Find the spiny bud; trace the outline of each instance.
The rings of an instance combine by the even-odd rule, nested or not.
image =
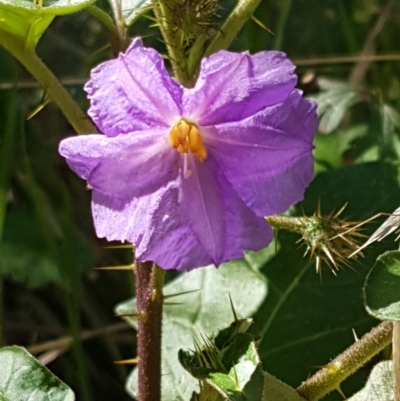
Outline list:
[[[215,30],[213,28],[214,23],[219,7],[217,0],[166,0],[165,3],[169,9],[173,18],[173,26],[169,28],[181,37],[181,46],[187,48],[192,45],[199,36],[211,37]]]
[[[359,222],[350,222],[340,218],[339,217],[347,205],[345,205],[336,213],[333,212],[326,216],[322,216],[320,210],[319,204],[317,210],[313,216],[292,217],[284,216],[274,216],[266,217],[267,221],[276,229],[284,229],[301,234],[301,238],[298,242],[304,242],[306,249],[304,256],[309,253],[311,257],[315,256],[317,273],[321,274],[321,266],[323,260],[328,266],[334,275],[339,268],[340,264],[349,265],[347,259],[353,252],[357,250],[359,245],[355,237],[365,237],[358,230]]]
[[[249,328],[253,322],[252,319],[240,319],[234,321],[227,327],[219,331],[215,337],[210,337],[201,335],[202,342],[198,343],[194,338],[194,350],[188,351],[180,349],[178,353],[178,358],[182,366],[197,379],[205,379],[212,373],[222,373],[227,374],[236,363],[240,357],[246,353],[250,343],[257,340],[259,338],[249,332]]]

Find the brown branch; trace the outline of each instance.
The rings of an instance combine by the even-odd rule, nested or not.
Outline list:
[[[163,297],[162,293],[163,271],[151,262],[141,262],[135,259],[136,294],[137,298],[138,326],[138,349],[137,353],[138,357],[138,401],[152,401],[161,400],[161,337],[162,317]]]
[[[72,336],[65,336],[58,339],[44,342],[27,347],[28,352],[34,355],[45,352],[56,350],[62,348],[68,347],[72,344],[73,340]],[[119,323],[92,330],[82,331],[81,336],[81,340],[87,340],[106,335],[124,330],[131,328],[127,323],[123,322]]]
[[[370,56],[375,53],[375,43],[376,39],[384,26],[387,20],[390,16],[391,9],[394,3],[393,0],[389,0],[384,8],[377,21],[367,38],[365,42],[362,50],[360,55],[361,57]],[[357,63],[354,67],[352,71],[348,80],[350,86],[357,86],[361,85],[364,80],[371,63],[372,62],[362,57]]]

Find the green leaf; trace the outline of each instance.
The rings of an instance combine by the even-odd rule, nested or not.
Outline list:
[[[24,10],[27,12],[37,15],[51,15],[55,16],[64,15],[72,13],[77,12],[94,3],[97,0],[43,0],[43,5],[35,4],[35,2],[30,0],[0,0],[0,7],[3,9],[8,9],[9,11]],[[41,0],[37,0],[38,3]]]
[[[297,391],[286,384],[282,382],[275,377],[263,371],[263,376],[264,380],[263,385],[263,392],[260,401],[307,401],[299,395]],[[200,395],[193,396],[190,401],[226,401],[226,397],[221,394],[218,390],[207,383],[205,383],[204,387]]]
[[[26,7],[18,7],[18,2],[16,6],[12,6],[6,3],[2,0],[0,3],[0,33],[4,33],[8,35],[4,37],[0,36],[0,43],[6,41],[8,36],[20,47],[35,47],[40,38],[45,31],[54,19],[54,15],[45,15],[39,12],[39,10],[33,9],[32,10]]]
[[[186,370],[201,381],[200,393],[192,395],[192,400],[208,401],[211,399],[235,401],[257,401],[261,400],[300,401],[305,401],[296,391],[267,373],[263,372],[256,346],[258,337],[251,333],[250,328],[252,319],[235,320],[230,326],[222,330],[213,338],[208,337],[203,340],[203,344],[196,344],[194,352],[179,350],[179,359]]]
[[[315,149],[313,153],[317,166],[316,170],[319,172],[326,170],[323,166],[328,166],[330,168],[337,168],[343,165],[343,154],[351,148],[351,144],[355,139],[366,135],[368,128],[366,124],[362,124],[353,126],[347,130],[338,130],[328,135],[318,133],[314,140]]]
[[[264,372],[264,390],[263,394],[262,401],[305,401],[305,399],[299,395],[299,393],[291,387],[276,378],[268,373]]]
[[[12,169],[15,158],[14,150],[15,146],[16,138],[15,132],[17,124],[17,103],[18,105],[16,89],[4,90],[0,99],[0,120],[2,120],[2,133],[0,137],[0,158],[1,162],[0,177],[0,245],[2,241],[4,225],[5,224],[6,212]],[[17,80],[17,70],[15,60],[7,54],[1,59],[3,76],[15,84]]]
[[[237,362],[239,358],[244,356],[249,346],[255,339],[254,335],[247,332],[252,323],[252,319],[241,319],[233,321],[227,328],[221,329],[215,337],[203,336],[201,344],[196,341],[194,351],[189,351],[185,349],[180,349],[178,355],[179,360],[183,367],[193,376],[198,379],[203,379],[208,378],[210,374],[217,373],[227,374]]]
[[[226,400],[233,401],[258,401],[262,398],[263,388],[263,375],[261,367],[261,363],[257,354],[255,343],[251,342],[248,346],[247,350],[232,367],[228,373],[211,373],[208,379],[203,380],[216,389],[220,393],[222,393]]]
[[[385,116],[386,121],[387,119],[387,124],[391,124],[393,127],[392,132],[395,128],[400,129],[400,115],[398,111],[392,107],[386,104],[385,104],[383,105],[382,106],[382,112]]]
[[[7,347],[0,349],[0,401],[75,401],[75,396],[71,389],[57,378],[33,357],[22,347]]]
[[[400,154],[399,143],[398,139],[396,135],[396,129],[398,130],[400,127],[400,116],[397,111],[390,106],[385,104],[379,106],[381,125],[380,129],[381,133],[381,151],[382,157],[391,158],[394,160],[398,159]]]
[[[374,317],[384,320],[395,320],[400,321],[400,251],[391,251],[379,256],[375,264],[368,275],[365,282],[364,292],[367,311]]]
[[[231,394],[239,390],[243,397],[242,399],[249,401],[259,401],[262,397],[264,386],[264,380],[261,363],[256,348],[255,343],[251,343],[246,353],[231,370],[229,374],[236,386],[232,388]],[[210,381],[215,385],[217,385],[216,378],[211,375]],[[228,388],[219,387],[229,396],[230,393]],[[236,399],[232,397],[232,401]]]
[[[43,6],[28,0],[0,0],[0,33],[6,33],[4,37],[0,36],[0,45],[2,40],[7,40],[7,37],[17,39],[21,46],[34,47],[42,35],[51,23],[55,16],[73,13],[79,11],[95,2],[97,0],[43,0]]]
[[[179,363],[178,352],[179,348],[193,349],[193,338],[198,342],[202,341],[201,335],[210,336],[217,332],[217,328],[228,326],[233,319],[229,298],[230,294],[235,309],[239,317],[247,317],[254,313],[267,294],[266,280],[244,260],[235,260],[218,268],[210,267],[195,270],[183,274],[164,288],[165,295],[181,293],[192,290],[200,290],[195,292],[171,299],[171,302],[183,303],[181,305],[165,305],[163,325],[163,359],[162,364],[163,378],[162,387],[163,400],[188,401],[193,391],[198,391],[198,381],[190,376]],[[136,301],[132,300],[118,305],[116,309],[118,314],[127,314],[136,311]],[[137,379],[136,370],[134,370],[127,382],[127,388],[129,393],[134,396],[137,392]],[[128,319],[129,323],[136,328],[136,320]]]
[[[375,96],[369,105],[369,119],[367,135],[354,141],[354,153],[352,157],[357,163],[378,160],[389,160],[398,161],[400,154],[400,141],[396,131],[399,131],[400,125],[400,116],[397,111],[387,104],[382,104],[380,97]]]
[[[374,367],[364,388],[349,399],[349,401],[394,401],[393,380],[393,374],[392,361],[383,361],[378,364]]]
[[[37,287],[52,282],[60,282],[61,278],[59,269],[55,261],[51,258],[49,250],[43,237],[36,218],[32,210],[24,209],[12,210],[7,213],[3,241],[0,245],[0,275],[3,277],[8,277],[12,279],[16,282],[23,283],[30,287]]]
[[[366,313],[362,298],[362,290],[365,276],[379,254],[389,246],[395,246],[393,242],[376,244],[364,252],[364,258],[351,262],[350,268],[345,267],[337,272],[337,278],[324,265],[321,280],[315,272],[315,262],[303,257],[304,249],[298,249],[297,235],[280,231],[278,237],[281,247],[277,254],[261,270],[267,277],[269,290],[267,298],[260,309],[254,317],[255,324],[262,336],[258,349],[265,370],[295,388],[311,374],[315,373],[317,366],[324,365],[354,342],[352,328],[360,337],[377,323]],[[342,215],[350,221],[367,219],[379,212],[392,212],[398,205],[400,191],[397,179],[397,169],[389,164],[381,163],[370,163],[361,165],[354,165],[321,173],[312,183],[306,192],[305,200],[298,210],[298,214],[313,214],[320,200],[323,214],[328,214],[348,202],[348,205]],[[364,381],[360,371],[343,384],[345,394],[354,393]],[[378,223],[366,225],[365,234],[372,233]],[[340,394],[331,394],[327,399],[341,399]]]
[[[36,288],[51,283],[65,283],[65,277],[61,273],[61,267],[66,258],[60,259],[62,254],[60,248],[70,241],[70,237],[64,237],[62,242],[56,241],[60,234],[57,228],[48,221],[56,222],[57,217],[51,209],[46,209],[46,215],[49,220],[43,221],[36,213],[35,208],[25,206],[14,209],[10,208],[6,217],[3,240],[0,244],[0,277],[6,277],[11,279],[15,282],[22,283],[31,288]],[[74,260],[73,264],[78,273],[86,271],[93,266],[92,256],[87,246],[77,230],[72,233],[74,247],[74,251],[68,256]],[[49,243],[47,237],[55,238],[55,243]],[[68,266],[69,272],[72,267]]]
[[[322,91],[316,95],[309,96],[309,99],[316,101],[318,105],[317,111],[320,119],[319,131],[326,134],[333,132],[339,125],[348,109],[361,100],[357,92],[353,88],[349,87],[347,83],[338,81],[332,81],[325,78],[319,78],[319,84]]]
[[[126,26],[130,26],[135,19],[143,10],[144,9],[150,5],[151,5],[151,0],[122,0],[121,3],[122,14],[124,18]]]

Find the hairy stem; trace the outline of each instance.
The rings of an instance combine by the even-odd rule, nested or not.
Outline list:
[[[52,101],[56,103],[65,116],[78,134],[83,134],[96,133],[97,130],[59,81],[41,60],[37,55],[33,47],[25,47],[21,41],[4,32],[0,32],[0,43],[7,50],[36,78]]]
[[[193,83],[188,74],[187,67],[187,62],[184,50],[176,31],[173,30],[174,23],[173,22],[173,15],[165,0],[153,0],[154,12],[167,49],[175,78],[184,86],[191,86]]]
[[[162,292],[164,272],[151,262],[141,262],[135,259],[136,287],[138,322],[138,401],[152,401],[161,400],[161,351],[162,317],[163,296]]]
[[[207,48],[205,52],[205,56],[209,56],[219,50],[228,49],[232,42],[237,36],[239,32],[247,21],[251,18],[256,9],[261,2],[261,0],[238,0],[237,5],[226,20],[222,27]]]
[[[291,231],[296,232],[300,232],[302,227],[304,226],[304,222],[305,218],[303,217],[288,216],[280,215],[273,215],[265,217],[267,221],[273,228],[277,230],[282,229]]]
[[[374,328],[333,360],[325,366],[314,375],[300,385],[297,389],[300,395],[309,401],[316,401],[332,391],[339,389],[341,383],[356,371],[375,355],[389,344],[392,339],[392,322],[388,321],[384,321]]]

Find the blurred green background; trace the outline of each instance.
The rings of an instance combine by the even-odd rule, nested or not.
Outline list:
[[[23,345],[40,358],[57,375],[72,387],[80,400],[131,400],[124,388],[130,367],[115,365],[112,361],[135,357],[135,332],[113,315],[115,304],[134,296],[134,279],[131,272],[95,271],[93,267],[125,265],[132,262],[131,249],[108,248],[108,243],[96,238],[90,215],[90,193],[83,182],[72,173],[56,150],[62,138],[74,135],[73,130],[54,104],[49,104],[32,117],[27,119],[44,101],[43,90],[9,53],[0,47],[0,251],[1,343]],[[400,1],[370,0],[264,0],[230,48],[236,51],[275,49],[285,51],[298,66],[299,86],[307,95],[318,102],[321,124],[315,143],[316,177],[308,190],[302,208],[312,214],[320,200],[324,214],[349,203],[344,215],[351,220],[362,220],[381,212],[391,213],[400,203],[399,174],[400,140]],[[365,252],[365,257],[334,277],[325,266],[321,283],[308,259],[303,259],[294,235],[284,234],[279,236],[278,254],[268,251],[269,258],[255,257],[254,268],[262,273],[268,284],[268,294],[255,316],[256,326],[263,334],[260,350],[265,369],[294,387],[353,342],[352,327],[360,336],[376,323],[363,310],[361,288],[365,275],[379,253],[395,245],[391,239]],[[39,42],[38,53],[83,108],[88,106],[82,87],[92,67],[112,56],[108,31],[89,13],[82,11],[75,14],[56,18]],[[151,19],[141,18],[129,29],[130,36],[142,36],[146,45],[165,50]],[[368,366],[342,386],[347,397],[362,385],[369,372]],[[230,0],[223,0],[221,12],[222,16],[234,6]],[[364,232],[369,235],[379,223],[372,223]],[[95,4],[109,12],[108,3],[100,1]],[[340,400],[340,394],[333,394],[326,399]],[[167,281],[177,276],[173,272],[167,274]],[[69,340],[69,334],[75,337],[74,346]]]

